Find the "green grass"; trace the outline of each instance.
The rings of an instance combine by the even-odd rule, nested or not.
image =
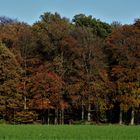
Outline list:
[[[105,126],[85,125],[53,125],[48,126],[46,125],[0,125],[0,140],[140,140],[140,126],[122,126],[112,125]]]

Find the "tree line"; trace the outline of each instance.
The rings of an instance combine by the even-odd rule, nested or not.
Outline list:
[[[57,13],[52,14],[52,13],[47,12],[40,16],[40,20],[31,25],[6,17],[0,17],[0,122],[4,122],[14,124],[27,124],[31,123],[54,124],[72,124],[99,123],[140,124],[140,19],[135,20],[134,24],[128,25],[122,25],[118,22],[114,22],[110,24],[101,21],[91,16],[87,16],[83,14],[75,15],[72,21],[64,17],[62,17]]]

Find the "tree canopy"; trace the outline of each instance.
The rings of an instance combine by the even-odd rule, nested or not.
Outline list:
[[[75,15],[72,21],[55,13],[46,12],[40,16],[40,20],[31,25],[12,19],[5,17],[0,17],[0,101],[0,119],[1,119],[9,123],[29,123],[66,124],[79,122],[80,123],[94,123],[124,123],[129,124],[140,123],[140,38],[140,20],[138,19],[131,25],[122,25],[116,21],[111,24],[106,23],[94,17],[81,14]]]

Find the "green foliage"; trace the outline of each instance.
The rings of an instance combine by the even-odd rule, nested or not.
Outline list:
[[[37,117],[37,114],[35,112],[31,111],[29,111],[25,110],[25,111],[16,112],[15,116],[14,117],[13,123],[18,124],[32,124],[36,121]]]
[[[101,21],[98,19],[96,19],[91,16],[87,16],[83,14],[79,14],[79,15],[74,16],[73,21],[74,22],[76,26],[86,27],[91,29],[93,33],[94,34],[95,34],[100,37],[103,38],[107,37],[110,32],[111,34],[111,31],[112,29],[110,25],[106,23]]]

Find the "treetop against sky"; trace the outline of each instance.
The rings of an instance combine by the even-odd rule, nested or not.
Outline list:
[[[138,0],[88,0],[41,0],[37,1],[31,0],[30,1],[26,0],[23,1],[19,0],[0,0],[0,16],[7,16],[12,18],[16,18],[19,20],[24,21],[30,24],[34,23],[35,21],[39,20],[39,16],[44,12],[48,11],[49,12],[57,12],[66,17],[72,19],[75,14],[83,13],[87,15],[91,15],[104,21],[110,23],[113,21],[118,21],[124,24],[126,24],[133,23],[134,19],[139,18],[140,8],[139,9],[140,1]]]

